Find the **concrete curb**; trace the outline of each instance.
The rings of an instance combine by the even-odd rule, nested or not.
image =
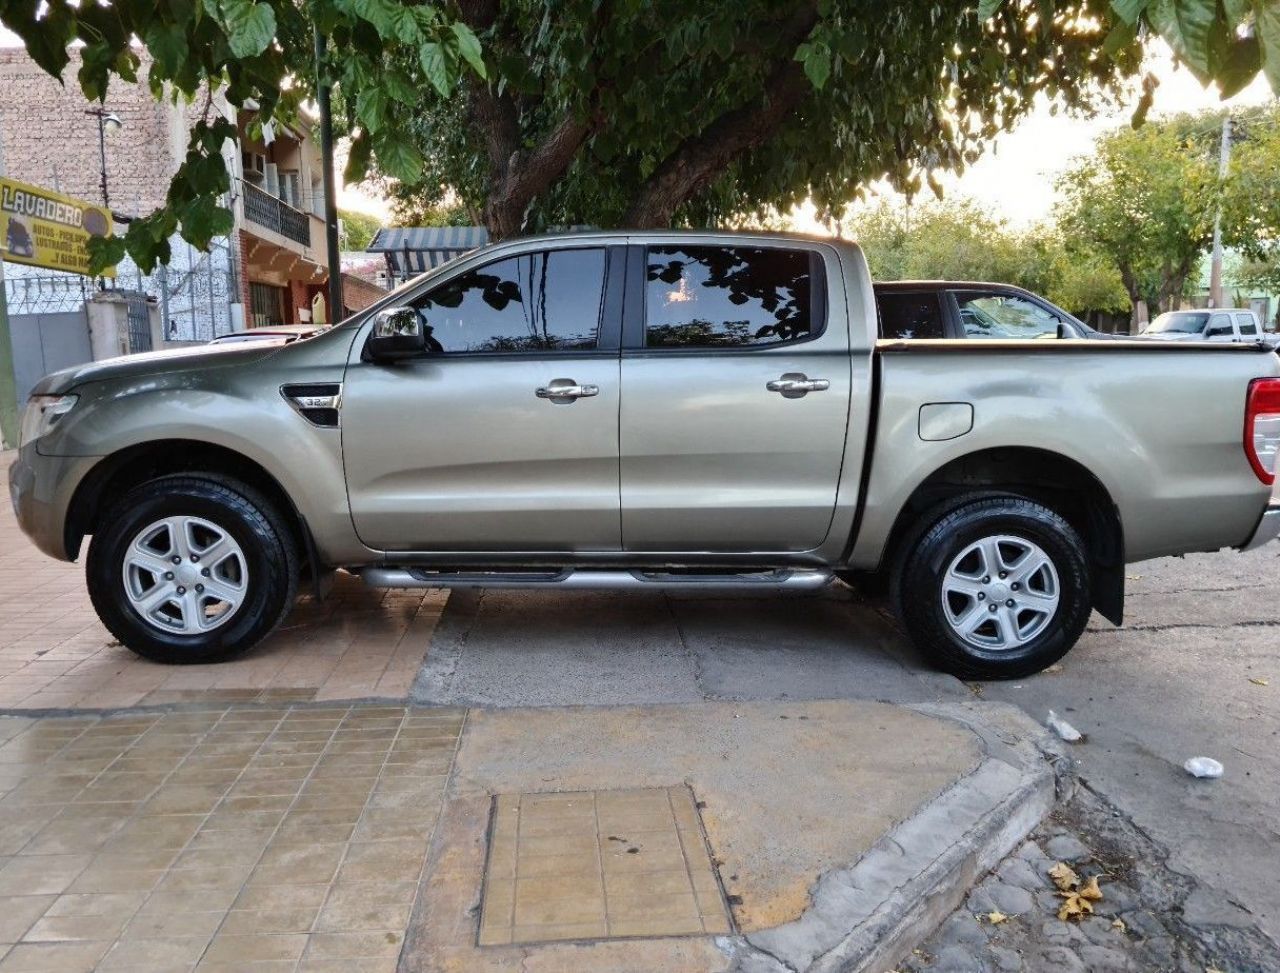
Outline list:
[[[881,973],[892,968],[959,906],[973,884],[1016,848],[1053,808],[1069,781],[1060,747],[1022,711],[1005,703],[923,704],[912,709],[963,723],[982,738],[988,754],[974,771],[891,831],[854,865],[823,874],[812,893],[810,908],[795,922],[726,941],[736,971],[743,973]]]

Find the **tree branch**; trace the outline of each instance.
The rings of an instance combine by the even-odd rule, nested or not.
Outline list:
[[[812,88],[801,67],[793,58],[795,47],[810,34],[819,19],[816,2],[796,7],[786,20],[771,32],[779,60],[764,82],[762,95],[751,103],[726,112],[698,133],[683,140],[657,167],[630,208],[626,222],[637,229],[668,225],[676,209],[705,188],[734,158],[759,146],[772,137]],[[762,50],[756,46],[752,56],[762,57]]]

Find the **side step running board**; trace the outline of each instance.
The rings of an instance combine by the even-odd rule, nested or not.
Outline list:
[[[408,567],[379,567],[361,568],[358,573],[370,586],[397,588],[546,588],[583,590],[652,589],[740,590],[746,588],[766,588],[790,590],[817,590],[831,582],[834,575],[827,569],[793,568],[735,573],[689,573],[615,569],[611,570],[571,569],[559,571],[442,571]]]

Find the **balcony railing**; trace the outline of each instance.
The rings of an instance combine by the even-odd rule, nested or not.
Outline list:
[[[306,246],[311,245],[310,222],[308,215],[296,209],[252,184],[244,182],[244,206],[246,218],[263,227]]]

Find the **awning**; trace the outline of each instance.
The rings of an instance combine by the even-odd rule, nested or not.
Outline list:
[[[488,244],[488,231],[484,226],[384,228],[377,231],[365,252],[385,254],[389,283],[398,283],[438,266],[463,254]]]

